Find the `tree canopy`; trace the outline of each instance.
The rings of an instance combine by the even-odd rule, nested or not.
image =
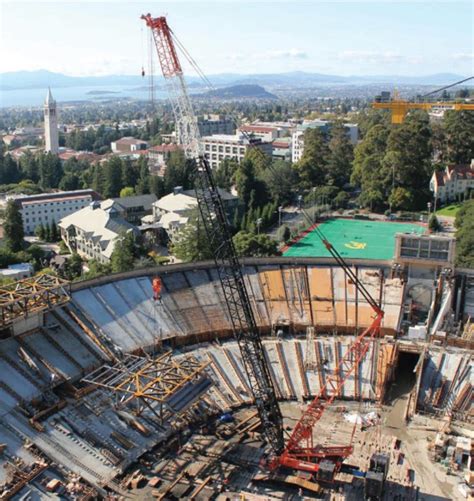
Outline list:
[[[24,234],[22,217],[17,204],[11,199],[7,204],[5,213],[5,217],[3,225],[5,242],[6,248],[12,252],[18,252],[23,248],[24,242]]]

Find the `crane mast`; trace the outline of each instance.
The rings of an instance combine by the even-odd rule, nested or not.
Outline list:
[[[283,421],[252,308],[238,258],[234,247],[225,209],[209,164],[202,151],[197,120],[189,96],[172,34],[165,17],[154,18],[148,14],[141,17],[152,31],[155,44],[163,75],[166,81],[179,135],[179,140],[183,147],[186,157],[196,161],[196,193],[199,209],[212,250],[234,334],[238,342],[246,372],[259,414],[264,435],[275,453],[279,454],[284,450]]]

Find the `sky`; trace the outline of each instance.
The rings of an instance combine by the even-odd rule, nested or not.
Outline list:
[[[420,75],[449,72],[464,75],[474,75],[474,1],[406,0],[402,2],[384,1],[331,1],[269,0],[163,1],[138,2],[131,0],[26,2],[21,0],[0,0],[0,72],[43,69],[75,76],[119,74],[128,75],[139,74],[148,57],[148,32],[139,15],[149,12],[154,16],[167,15],[169,25],[206,74],[231,73],[279,73],[291,71],[301,71],[340,75]],[[185,67],[187,74],[193,72]]]

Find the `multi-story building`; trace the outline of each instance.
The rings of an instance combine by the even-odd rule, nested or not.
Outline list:
[[[444,171],[435,171],[430,181],[430,190],[433,192],[434,198],[443,203],[469,196],[469,192],[474,189],[474,158],[469,165],[447,165]]]
[[[112,142],[111,145],[112,152],[118,154],[131,154],[146,150],[148,145],[146,141],[141,140],[131,137],[122,137],[122,138]]]
[[[411,265],[420,266],[436,267],[453,266],[455,255],[455,240],[451,235],[433,234],[421,234],[400,233],[395,235],[395,262]]]
[[[197,117],[197,120],[199,132],[201,136],[209,136],[217,134],[223,134],[230,135],[235,133],[236,129],[235,123],[231,117],[226,115],[212,114],[208,114]],[[178,121],[176,128],[176,136],[178,139],[178,143],[181,144],[181,135],[180,124]]]
[[[151,215],[153,211],[153,205],[157,200],[156,194],[143,194],[127,197],[115,198],[105,201],[108,202],[112,202],[122,209],[122,213],[121,216],[127,221],[132,224],[137,225],[141,225],[141,218],[147,215]],[[102,208],[105,208],[105,202],[101,204]]]
[[[279,137],[278,128],[270,126],[250,125],[243,125],[239,127],[239,131],[255,138],[258,138],[265,142],[271,142]]]
[[[117,240],[121,235],[131,232],[137,238],[140,234],[139,230],[123,218],[124,210],[110,199],[102,202],[96,201],[92,202],[86,207],[60,220],[59,225],[61,237],[72,253],[76,252],[85,259],[94,259],[103,263],[109,263]]]
[[[159,222],[164,230],[165,229],[171,241],[178,231],[188,222],[190,213],[198,208],[198,204],[194,190],[184,190],[179,186],[174,188],[173,193],[164,196],[153,204],[153,217],[155,222]],[[239,204],[238,197],[220,188],[218,190],[223,201],[224,207],[229,216],[232,217]]]
[[[275,139],[272,144],[272,157],[275,159],[287,161],[291,161],[292,157],[291,153],[292,143],[292,137],[282,137],[284,138]]]
[[[316,128],[320,130],[326,135],[330,134],[331,122],[320,120],[304,121],[303,124],[297,126],[296,131],[293,132],[292,137],[292,162],[296,162],[301,159],[304,149],[304,134],[307,129],[314,129]],[[357,144],[358,138],[358,124],[347,123],[343,125],[346,130],[349,140],[353,145]]]
[[[24,230],[25,234],[30,235],[34,234],[36,228],[41,225],[51,224],[53,222],[57,222],[61,219],[89,205],[92,201],[101,199],[100,195],[91,189],[67,191],[20,197],[15,199],[15,203],[18,205],[23,221]]]
[[[272,143],[263,142],[261,139],[249,139],[241,135],[237,134],[235,135],[218,135],[203,137],[202,142],[205,155],[213,169],[218,168],[221,162],[225,159],[234,159],[241,162],[249,148],[257,148],[261,150],[266,154],[272,156]]]
[[[45,102],[44,107],[45,138],[45,151],[50,152],[56,154],[59,152],[59,139],[57,117],[57,112],[56,101],[53,99],[50,88],[48,91]]]

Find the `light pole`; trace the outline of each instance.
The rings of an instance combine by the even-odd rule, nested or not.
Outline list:
[[[279,220],[278,225],[280,227],[282,223],[282,214],[283,206],[279,206],[278,209],[278,210],[279,217],[278,222]]]
[[[303,199],[302,195],[298,195],[297,199],[298,205],[298,210],[301,210],[302,200]]]
[[[431,205],[432,205],[431,202],[429,202],[427,203],[428,213],[428,221],[430,217]]]
[[[256,221],[257,228],[257,232],[258,236],[260,232],[260,225],[261,225],[263,220],[261,219],[263,218],[258,218]]]

